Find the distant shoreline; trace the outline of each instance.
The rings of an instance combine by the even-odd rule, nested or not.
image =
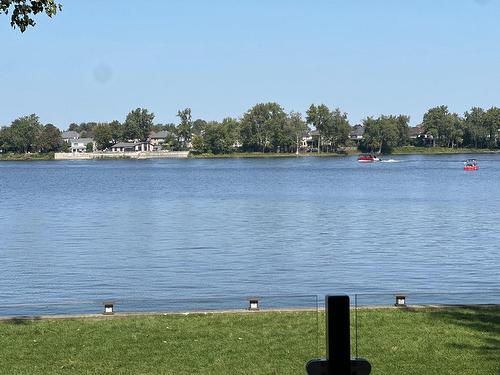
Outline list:
[[[280,153],[246,152],[238,152],[226,154],[190,154],[188,158],[201,159],[241,158],[282,158],[305,157],[344,157],[356,155],[361,153],[361,151],[349,151],[339,153],[325,152],[319,153],[315,152],[303,153]],[[493,154],[500,153],[500,149],[477,149],[461,148],[427,147],[416,147],[409,146],[396,148],[389,154],[382,154],[386,156],[395,155],[436,155],[459,154]],[[53,153],[40,154],[36,153],[24,154],[12,153],[0,154],[0,161],[49,161],[56,160]],[[114,160],[125,159],[131,159],[123,157],[121,158],[113,158]]]
[[[191,158],[205,159],[218,158],[281,158],[304,157],[345,157],[359,155],[362,151],[348,151],[350,152],[334,153],[329,153],[325,152],[319,153],[315,152],[305,153],[267,153],[257,152],[222,154],[208,154],[190,155]],[[432,148],[424,147],[399,147],[401,148],[396,148],[389,154],[382,154],[382,158],[393,155],[435,155],[458,154],[489,154],[500,153],[500,149],[476,149],[456,148],[452,149],[439,147]]]

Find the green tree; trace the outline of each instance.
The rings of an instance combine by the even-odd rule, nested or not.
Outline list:
[[[485,116],[485,126],[488,131],[488,147],[497,147],[498,139],[498,135],[500,128],[500,108],[494,107],[488,109]]]
[[[64,152],[65,153],[70,151],[70,147],[69,143],[63,140],[61,144],[60,152]]]
[[[400,115],[396,117],[396,119],[399,135],[399,141],[397,146],[404,146],[408,145],[410,140],[409,133],[409,128],[410,116],[404,115]]]
[[[53,0],[0,0],[0,13],[8,14],[11,13],[11,25],[14,29],[17,26],[23,33],[27,28],[27,27],[36,25],[35,24],[33,17],[39,13],[44,13],[50,17],[54,16],[57,12],[62,10],[62,5],[57,3]]]
[[[194,134],[192,138],[192,144],[193,150],[195,150],[201,152],[206,152],[206,146],[204,138],[202,135],[198,135]]]
[[[215,154],[220,154],[229,152],[230,145],[227,144],[226,139],[226,135],[223,128],[222,124],[215,122],[211,122],[205,125],[203,137],[204,141],[204,152],[209,152]]]
[[[347,118],[347,113],[342,113],[338,107],[331,114],[329,121],[327,122],[326,137],[331,145],[336,152],[338,147],[346,145],[349,139],[351,128]]]
[[[97,150],[104,150],[111,146],[114,142],[113,134],[113,130],[111,125],[106,123],[100,123],[95,126],[93,130],[94,134],[94,139],[96,143]]]
[[[9,143],[11,147],[12,151],[25,153],[37,151],[36,148],[37,139],[43,127],[40,123],[37,115],[31,114],[33,115],[21,117],[13,121],[10,127],[9,134],[10,138]]]
[[[193,125],[191,113],[191,108],[187,108],[181,111],[178,111],[177,117],[179,117],[181,121],[177,128],[178,141],[182,149],[187,149],[188,145],[191,141],[193,129]]]
[[[464,133],[464,142],[466,146],[477,148],[482,147],[487,143],[487,132],[484,125],[485,119],[485,111],[481,108],[477,107],[473,107],[470,111],[465,112],[464,117],[463,129]]]
[[[232,152],[239,146],[240,142],[240,132],[241,124],[237,119],[228,117],[223,119],[221,126],[223,127],[224,131],[225,141]]]
[[[306,122],[302,119],[302,115],[300,113],[291,111],[287,118],[286,127],[286,134],[288,134],[295,145],[295,151],[297,155],[299,153],[300,145],[301,140],[303,135],[308,129]]]
[[[233,152],[235,148],[235,144],[237,143],[238,123],[235,119],[227,118],[220,123],[218,122],[210,122],[205,125],[203,131],[203,146],[202,148],[204,152],[208,152],[216,154],[221,154]]]
[[[456,146],[461,146],[463,142],[463,120],[458,114],[454,113],[452,115],[452,126],[449,134],[450,144],[452,148]]]
[[[247,151],[259,151],[264,152],[270,149],[279,147],[282,141],[287,117],[282,107],[276,103],[259,103],[245,113],[241,121],[240,135],[243,147]]]
[[[318,152],[320,152],[321,146],[321,142],[322,134],[329,131],[329,124],[331,124],[331,112],[327,106],[323,104],[317,106],[312,104],[306,113],[307,117],[306,118],[307,123],[314,126],[319,133],[318,140]]]
[[[62,139],[60,130],[52,124],[46,124],[41,130],[38,136],[36,143],[37,147],[39,151],[44,153],[51,152],[56,152],[61,150],[63,141]]]
[[[379,121],[371,117],[367,117],[367,118],[363,120],[363,126],[365,130],[363,135],[362,148],[368,151],[374,152],[376,150],[381,153],[382,147],[382,129],[381,125]]]
[[[365,130],[363,137],[362,146],[365,150],[381,153],[381,152],[390,153],[393,148],[396,147],[405,145],[407,141],[407,129],[409,121],[409,117],[404,115],[396,116],[389,116],[383,115],[376,119],[369,117],[364,120],[363,123]]]
[[[80,132],[80,128],[79,125],[75,123],[71,123],[69,126],[68,131],[71,131]]]
[[[429,109],[424,116],[422,125],[426,134],[429,134],[433,136],[433,145],[435,146],[437,137],[437,143],[442,146],[447,147],[454,147],[455,141],[459,139],[460,130],[461,123],[458,115],[450,113],[447,106],[440,106]]]
[[[0,150],[3,152],[11,151],[12,147],[11,141],[10,128],[8,127],[1,127],[0,130]]]
[[[318,153],[323,148],[336,150],[341,146],[347,144],[349,138],[350,128],[346,113],[342,113],[338,107],[332,112],[326,105],[322,104],[318,106],[311,105],[307,112],[307,123],[313,125],[319,133],[318,138]]]
[[[92,142],[90,142],[86,144],[86,152],[90,153],[93,152],[94,148],[94,146]]]
[[[203,131],[207,123],[206,121],[201,119],[198,119],[193,122],[192,131],[192,133],[196,135],[200,135]]]
[[[138,108],[129,113],[126,118],[124,125],[123,124],[124,129],[123,136],[127,139],[133,139],[146,140],[149,136],[153,123],[154,117],[154,113],[149,113],[148,109]]]
[[[112,139],[112,143],[116,143],[120,141],[120,140],[124,140],[124,135],[123,137],[124,131],[124,127],[119,121],[115,120],[113,120],[109,125],[111,131]]]

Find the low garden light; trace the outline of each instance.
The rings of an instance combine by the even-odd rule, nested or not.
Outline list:
[[[113,315],[114,313],[114,302],[112,301],[106,301],[102,304],[104,305],[104,309],[103,314],[106,315]]]
[[[252,311],[256,311],[259,310],[259,301],[257,297],[251,297],[249,298],[248,299],[249,303],[248,310]]]
[[[395,296],[395,306],[398,307],[406,307],[406,296],[402,294],[399,294]]]

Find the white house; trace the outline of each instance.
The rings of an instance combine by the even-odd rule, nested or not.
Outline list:
[[[78,132],[74,131],[65,131],[61,133],[61,137],[66,143],[70,144],[72,142],[70,141],[76,140],[80,138],[80,134]]]
[[[149,139],[155,150],[161,150],[163,145],[166,141],[169,136],[170,136],[170,132],[165,130],[164,131],[154,132],[151,133]]]
[[[77,139],[70,139],[69,142],[70,146],[69,149],[71,153],[79,153],[86,152],[87,150],[87,146],[89,143],[92,144],[92,151],[96,151],[96,145],[93,139],[91,138],[79,138]]]
[[[111,147],[111,151],[114,152],[138,152],[153,151],[154,147],[150,141],[146,141],[142,142],[121,142],[116,144]]]

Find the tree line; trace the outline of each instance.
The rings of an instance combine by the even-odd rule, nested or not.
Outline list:
[[[405,115],[382,115],[378,117],[368,117],[356,126],[365,129],[362,139],[356,142],[349,136],[353,130],[346,113],[337,108],[333,110],[323,104],[309,106],[304,117],[298,112],[287,113],[278,103],[258,103],[238,118],[226,118],[220,121],[193,120],[191,110],[187,108],[177,112],[178,123],[161,124],[154,121],[155,115],[147,109],[138,108],[129,112],[124,121],[73,123],[69,125],[68,130],[78,132],[82,138],[93,138],[99,150],[109,149],[115,143],[133,140],[147,140],[152,132],[167,131],[164,148],[172,150],[192,150],[202,153],[219,154],[237,152],[298,152],[302,147],[302,139],[314,129],[308,147],[317,152],[339,152],[348,147],[359,147],[362,151],[390,153],[393,148],[409,145],[435,147],[499,148],[500,108],[494,107],[487,110],[475,107],[461,115],[450,113],[447,106],[440,106],[429,109],[423,117],[418,138],[410,138],[410,117]],[[42,125],[35,114],[16,119],[8,126],[0,129],[0,151],[21,153],[65,151],[69,145],[62,140],[60,130],[52,124]]]

